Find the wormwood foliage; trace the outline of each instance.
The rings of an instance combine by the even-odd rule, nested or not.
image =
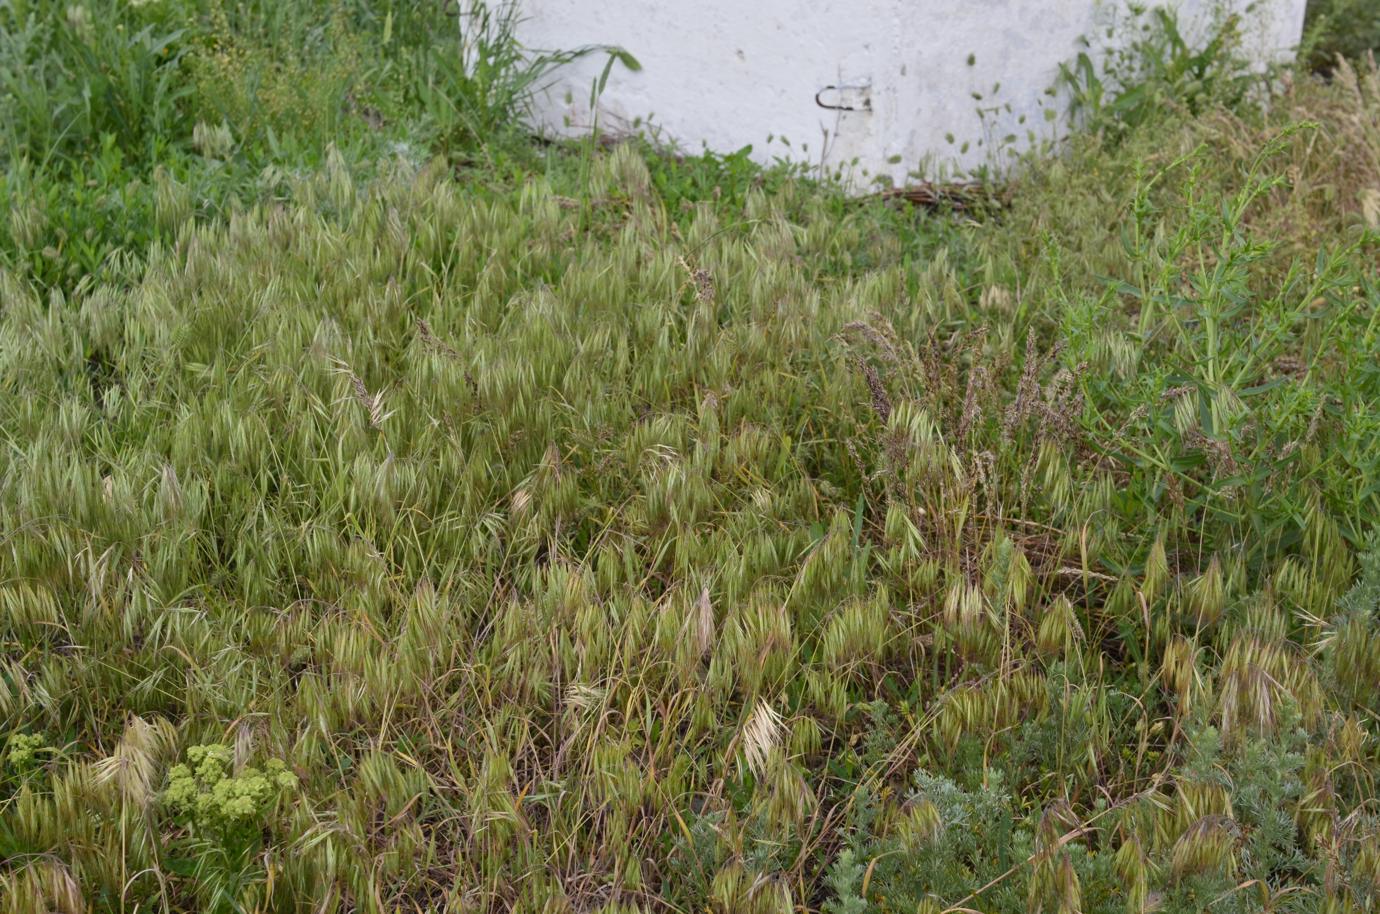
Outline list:
[[[1257,117],[1214,108],[1030,166],[1011,210],[956,230],[854,206],[789,179],[673,209],[634,145],[599,155],[577,200],[541,177],[483,188],[401,158],[358,174],[337,154],[274,202],[179,227],[131,281],[42,294],[11,272],[0,281],[0,706],[7,748],[0,786],[0,887],[6,911],[994,911],[1372,911],[1380,888],[1380,826],[1375,799],[1377,559],[1361,560],[1380,494],[1374,196],[1380,192],[1380,94],[1374,72],[1343,69],[1332,87],[1302,83]]]

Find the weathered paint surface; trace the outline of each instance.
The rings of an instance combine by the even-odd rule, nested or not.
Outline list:
[[[631,51],[644,66],[639,74],[615,69],[599,101],[599,127],[616,132],[648,127],[692,153],[705,146],[726,153],[751,145],[755,159],[766,161],[781,156],[834,168],[847,165],[854,179],[864,183],[881,174],[901,183],[917,168],[934,177],[941,169],[999,163],[1012,148],[1052,135],[1060,128],[1043,114],[1047,106],[1062,111],[1064,103],[1047,95],[1061,64],[1081,51],[1080,37],[1105,47],[1107,27],[1126,20],[1124,0],[694,0],[688,4],[655,0],[523,0],[519,34],[528,47],[556,49],[591,44],[617,44]],[[591,125],[590,90],[605,62],[594,55],[563,70],[544,93],[537,114],[546,130],[580,134]],[[1248,15],[1247,49],[1260,61],[1286,56],[1299,40],[1306,0],[1264,0]],[[1201,34],[1223,0],[1185,0],[1177,5],[1189,30]],[[1228,0],[1224,6],[1245,9],[1247,0]]]

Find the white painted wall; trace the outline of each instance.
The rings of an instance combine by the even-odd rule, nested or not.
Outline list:
[[[1104,47],[1106,28],[1126,19],[1122,0],[643,0],[520,0],[519,37],[529,49],[563,49],[590,44],[622,45],[642,62],[641,73],[615,69],[600,99],[599,129],[617,133],[651,126],[690,153],[704,147],[727,153],[751,144],[755,160],[770,161],[779,156],[833,168],[857,161],[850,175],[863,184],[882,174],[902,184],[915,169],[928,176],[1000,160],[1004,137],[1015,133],[1019,145],[1028,144],[1028,130],[1047,139],[1057,128],[1045,121],[1045,106],[1063,112],[1065,103],[1047,96],[1061,64],[1078,54],[1083,36]],[[590,89],[607,59],[595,54],[562,70],[541,97],[536,114],[543,128],[566,135],[585,132],[591,123]],[[1300,38],[1306,0],[1262,0],[1248,15],[1247,49],[1261,62],[1287,55]],[[816,104],[816,93],[830,86],[869,87],[870,110],[828,111]],[[1221,6],[1244,8],[1248,0],[1180,0],[1181,18],[1196,30]],[[845,98],[826,90],[824,102],[859,102],[862,90],[850,90]]]

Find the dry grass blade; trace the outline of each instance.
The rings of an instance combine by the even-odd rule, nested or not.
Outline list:
[[[739,739],[746,763],[759,782],[767,777],[771,760],[781,750],[783,725],[779,715],[768,702],[759,699],[741,732]]]

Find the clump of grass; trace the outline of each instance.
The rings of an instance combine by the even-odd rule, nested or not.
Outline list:
[[[529,99],[552,69],[585,53],[605,53],[613,65],[637,67],[636,59],[616,47],[537,52],[522,48],[513,37],[517,13],[512,4],[383,3],[266,2],[82,0],[17,0],[0,6],[0,204],[16,215],[0,227],[0,262],[43,286],[71,290],[85,277],[117,280],[154,245],[171,246],[181,220],[216,218],[239,207],[283,196],[292,177],[322,167],[331,149],[362,170],[397,156],[417,163],[442,153],[462,165],[498,170],[539,159],[521,126]],[[178,187],[182,202],[179,220],[164,220],[160,205],[168,186]]]

